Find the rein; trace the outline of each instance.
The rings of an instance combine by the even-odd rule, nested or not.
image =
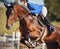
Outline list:
[[[24,18],[24,17],[29,15],[30,14],[27,14],[23,17],[20,17],[20,20]]]
[[[13,8],[14,12],[14,20],[16,20],[15,15],[15,10]]]

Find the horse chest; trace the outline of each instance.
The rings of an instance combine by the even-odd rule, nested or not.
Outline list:
[[[37,22],[37,20],[31,17],[29,17],[25,19],[26,21],[27,28],[33,32],[34,31],[35,32],[40,31],[40,26]]]

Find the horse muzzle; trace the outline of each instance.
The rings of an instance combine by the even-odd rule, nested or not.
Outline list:
[[[6,25],[6,28],[9,30],[12,26],[13,25]]]

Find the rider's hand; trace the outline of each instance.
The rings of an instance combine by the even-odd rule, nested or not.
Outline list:
[[[34,15],[38,16],[38,14],[36,14]]]

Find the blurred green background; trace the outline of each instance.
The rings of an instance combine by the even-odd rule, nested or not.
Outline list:
[[[47,7],[48,11],[48,15],[47,15],[51,21],[52,24],[56,26],[60,27],[60,0],[45,0],[45,4],[46,2],[45,6]],[[6,8],[1,6],[1,3],[0,6],[0,33],[2,34],[7,33],[11,33],[16,30],[17,27],[19,27],[19,25],[18,21],[14,24],[10,30],[7,30],[5,26],[6,26],[6,18],[5,11],[6,13]]]
[[[45,4],[48,10],[48,16],[50,20],[55,21],[60,21],[60,0],[45,0]]]

